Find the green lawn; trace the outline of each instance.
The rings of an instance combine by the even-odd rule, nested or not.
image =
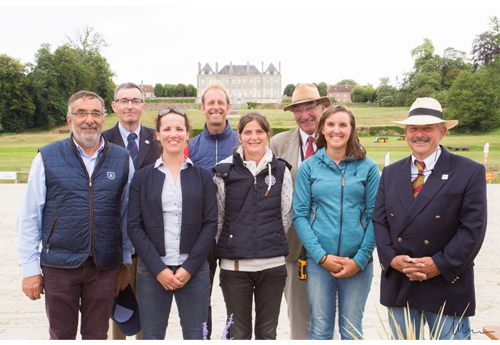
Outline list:
[[[0,134],[0,171],[18,171],[18,181],[26,182],[31,163],[39,147],[56,140],[66,138],[69,134],[59,134],[57,129],[67,129],[65,126],[50,131],[28,132],[14,135],[8,134]],[[493,183],[500,183],[500,129],[478,134],[460,135],[449,132],[441,142],[443,146],[470,146],[470,151],[459,151],[455,153],[472,159],[483,164],[483,145],[488,142],[490,147],[487,163],[487,170],[495,172],[495,178]],[[360,136],[361,143],[366,147],[369,157],[378,163],[379,167],[383,168],[385,153],[390,152],[390,163],[409,155],[410,151],[405,141],[397,141],[398,134],[389,135],[388,143],[372,143],[376,136]],[[357,127],[380,126],[391,125],[391,120],[400,120],[407,117],[408,108],[395,108],[359,107],[351,108],[356,117]],[[292,113],[279,109],[269,110],[258,110],[266,114],[273,128],[292,128],[296,126]],[[200,110],[187,110],[193,128],[202,128],[205,121],[204,117]],[[142,122],[147,126],[155,128],[156,111],[146,111],[142,118]],[[105,130],[115,125],[117,121],[117,114],[109,114],[105,122]],[[238,119],[230,119],[230,123],[233,128],[237,126]],[[237,114],[243,114],[248,110],[240,110]]]

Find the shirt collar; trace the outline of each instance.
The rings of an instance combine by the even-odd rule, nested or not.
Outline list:
[[[185,162],[182,164],[181,169],[182,170],[188,167],[188,165],[195,166],[189,157],[185,157]],[[156,169],[162,165],[167,165],[163,162],[162,157],[164,155],[161,155],[156,161],[154,167]]]
[[[440,156],[441,152],[441,148],[442,147],[438,146],[437,150],[430,155],[422,161],[425,163],[425,170],[431,171],[433,170],[436,163]],[[416,165],[415,164],[415,161],[418,160],[412,153],[411,158],[412,156],[412,166]]]
[[[93,158],[94,157],[101,152],[104,148],[104,143],[105,143],[103,138],[101,134],[100,139],[100,146],[98,150],[94,153],[93,157],[89,157],[89,158]],[[83,150],[79,144],[75,141],[74,137],[71,138],[76,146],[77,150],[81,156],[88,156]]]
[[[119,121],[118,123],[118,127],[122,137],[126,139],[131,132],[123,127]],[[137,139],[140,140],[140,136],[141,124],[139,124],[139,125],[134,132],[137,136]],[[126,140],[125,141],[126,143]]]
[[[301,141],[302,146],[306,145],[308,137],[312,136],[314,139],[314,135],[310,135],[305,132],[301,129],[299,127],[299,130]]]

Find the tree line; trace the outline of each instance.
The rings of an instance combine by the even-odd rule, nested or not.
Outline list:
[[[197,97],[197,89],[191,84],[187,85],[180,83],[176,85],[172,84],[166,84],[162,85],[161,83],[156,83],[154,89],[154,93],[155,97]]]
[[[391,83],[390,78],[384,77],[379,79],[381,84],[376,88],[358,85],[354,80],[348,79],[339,81],[336,85],[355,85],[351,92],[351,101],[357,103],[375,103],[382,107],[404,106],[409,108],[417,97],[431,97],[437,99],[443,106],[444,118],[459,120],[458,131],[469,132],[489,130],[500,127],[500,23],[497,17],[491,17],[489,21],[490,29],[476,36],[472,43],[470,59],[465,52],[450,48],[445,49],[442,55],[437,54],[430,39],[425,38],[422,44],[412,49],[411,54],[414,61],[413,69],[404,74],[401,81],[396,80],[396,86]],[[327,96],[326,83],[317,83],[317,87],[321,96]],[[295,84],[288,84],[284,90],[284,96],[291,96],[295,88]]]

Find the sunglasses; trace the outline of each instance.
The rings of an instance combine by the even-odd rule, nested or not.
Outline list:
[[[184,109],[178,107],[170,108],[167,107],[160,110],[158,114],[158,117],[163,117],[161,116],[166,115],[173,112],[174,113],[182,116],[186,116],[186,111],[185,113]]]

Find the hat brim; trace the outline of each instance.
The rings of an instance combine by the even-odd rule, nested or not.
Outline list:
[[[284,111],[287,111],[297,105],[314,101],[321,101],[325,107],[326,109],[331,103],[331,102],[329,98],[325,96],[315,99],[307,99],[298,101],[294,103],[288,105],[283,108]]]
[[[399,127],[404,128],[408,125],[421,125],[434,124],[443,123],[448,130],[454,127],[458,124],[458,120],[441,120],[435,116],[427,115],[417,115],[415,116],[411,116],[406,119],[402,121],[391,121]]]

